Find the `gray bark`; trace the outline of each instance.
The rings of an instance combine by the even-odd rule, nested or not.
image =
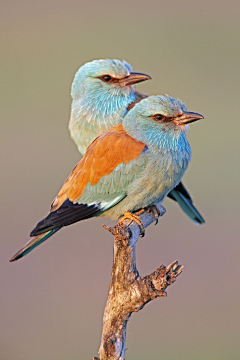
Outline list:
[[[166,297],[166,288],[175,281],[177,276],[182,272],[183,265],[179,265],[177,261],[175,261],[166,267],[162,265],[151,274],[141,278],[136,267],[136,246],[140,233],[140,228],[134,221],[124,220],[123,223],[119,222],[112,228],[103,226],[114,235],[114,255],[111,279],[107,301],[104,312],[101,344],[99,350],[99,358],[93,358],[93,360],[124,360],[125,356],[126,330],[127,322],[133,312],[137,312],[143,308],[146,303],[158,297]],[[145,211],[139,215],[143,223],[145,228],[156,220],[153,213]],[[161,216],[165,213],[165,209],[160,205],[157,205]]]

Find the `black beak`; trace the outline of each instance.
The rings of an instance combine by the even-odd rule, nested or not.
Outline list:
[[[200,114],[192,112],[183,112],[183,114],[179,116],[174,119],[177,123],[177,124],[182,125],[186,124],[202,119],[204,119],[204,117]]]
[[[124,86],[129,86],[143,81],[151,79],[152,78],[148,75],[140,73],[135,72],[131,72],[130,75],[120,80],[119,81],[120,84]]]

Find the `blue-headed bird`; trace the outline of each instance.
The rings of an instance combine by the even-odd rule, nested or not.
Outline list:
[[[86,151],[88,146],[95,138],[121,122],[126,115],[136,104],[148,96],[135,90],[134,84],[151,79],[149,75],[133,72],[131,65],[124,61],[106,59],[104,60],[94,60],[83,65],[77,72],[74,78],[71,91],[72,100],[71,113],[69,128],[71,136],[78,148],[79,152],[83,155]],[[204,220],[193,204],[191,197],[181,182],[167,195],[172,199],[176,201],[192,221],[198,224],[204,223]]]
[[[123,121],[94,140],[88,148],[85,154],[64,183],[60,191],[52,203],[49,215],[37,224],[29,236],[34,236],[10,261],[19,259],[62,228],[78,221],[96,216],[104,216],[114,219],[118,219],[123,215],[129,217],[129,212],[134,212],[153,205],[157,202],[163,201],[169,192],[179,184],[191,158],[191,149],[186,136],[187,124],[204,117],[200,114],[187,111],[185,104],[168,96],[150,96],[140,102],[124,117]]]

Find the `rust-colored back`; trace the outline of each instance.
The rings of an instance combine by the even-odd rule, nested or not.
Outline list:
[[[72,172],[63,185],[59,193],[53,202],[51,207],[51,211],[58,209],[67,198],[73,202],[79,199],[83,193],[86,186],[89,182],[94,186],[98,183],[101,177],[108,175],[121,163],[127,163],[136,158],[140,155],[146,144],[137,141],[127,134],[122,125],[123,124],[119,124],[94,140],[88,148],[84,156],[74,168]]]

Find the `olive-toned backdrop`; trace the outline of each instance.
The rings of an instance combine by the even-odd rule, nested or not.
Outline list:
[[[176,259],[185,265],[184,272],[168,291],[168,297],[155,300],[138,313],[133,315],[128,325],[126,358],[133,360],[157,359],[236,360],[240,357],[239,263],[240,253],[240,205],[239,135],[240,129],[240,78],[239,74],[240,54],[240,1],[225,1],[155,0],[137,1],[11,0],[0,3],[0,29],[2,37],[0,81],[1,161],[1,192],[0,313],[1,319],[0,342],[0,360],[66,360],[89,359],[97,355],[101,333],[102,317],[109,284],[112,261],[113,238],[101,227],[102,223],[112,224],[109,220],[95,219],[76,224],[61,231],[22,260],[11,264],[7,261],[29,238],[29,233],[37,222],[47,215],[50,204],[79,157],[77,150],[68,133],[68,123],[71,103],[70,88],[74,74],[81,65],[93,59],[106,58],[125,59],[133,65],[135,71],[144,72],[152,76],[152,80],[137,86],[137,90],[151,94],[167,94],[185,101],[189,110],[203,114],[205,119],[190,125],[189,139],[193,152],[193,160],[183,179],[207,223],[202,227],[191,223],[175,204],[168,200],[164,202],[167,212],[158,225],[147,228],[146,237],[139,240],[137,251],[137,265],[142,276],[150,273],[162,263],[166,265]]]

